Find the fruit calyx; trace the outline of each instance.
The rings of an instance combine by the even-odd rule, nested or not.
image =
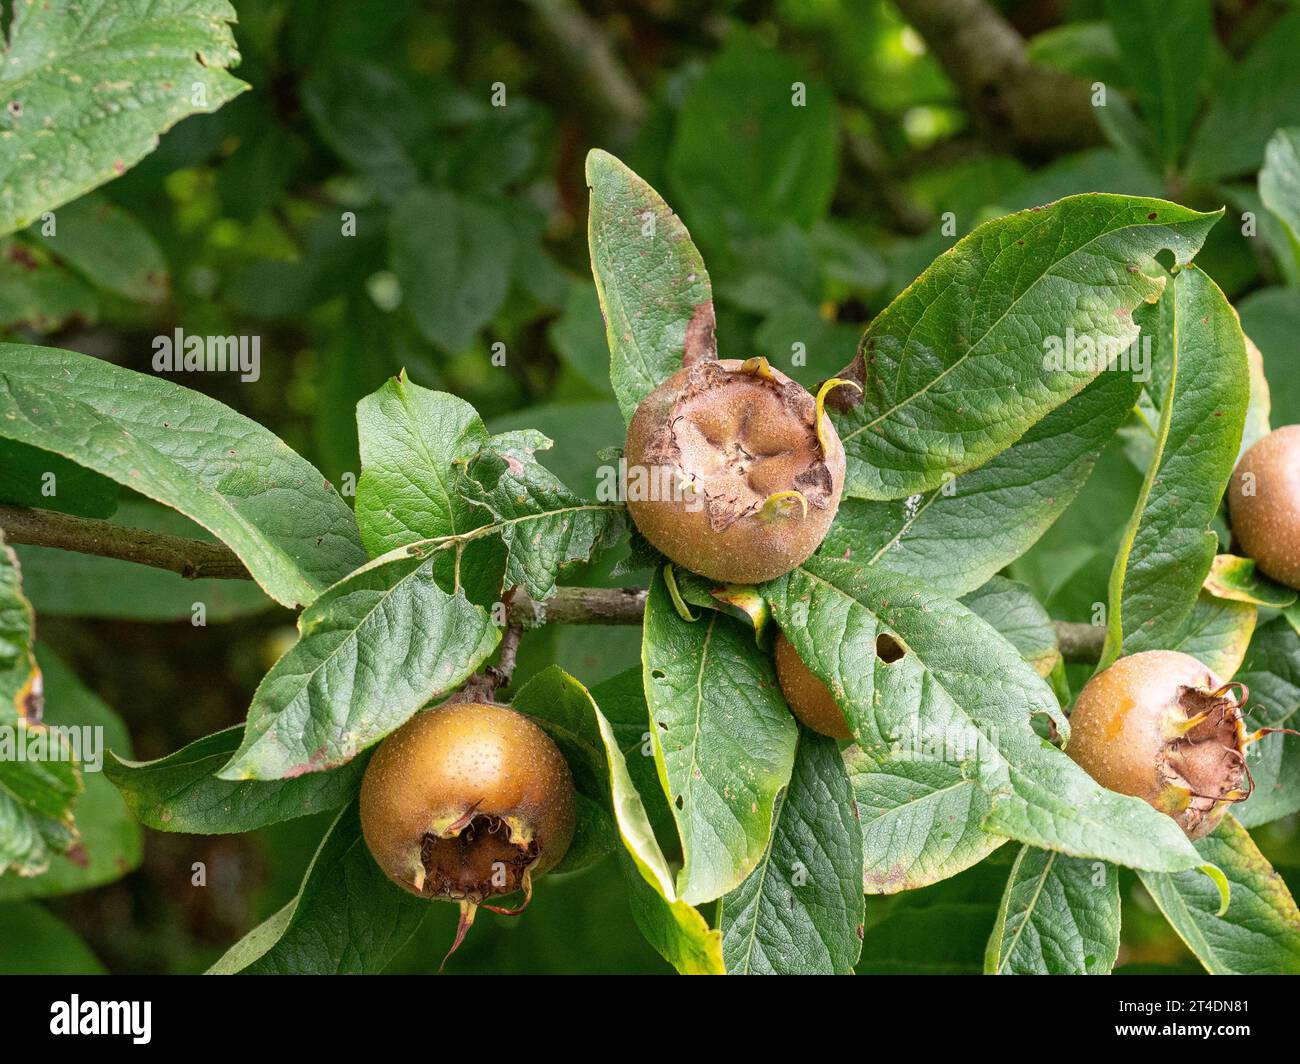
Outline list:
[[[825,509],[833,504],[834,483],[815,416],[817,406],[811,395],[793,380],[777,378],[763,358],[754,358],[734,368],[715,360],[691,366],[665,422],[652,435],[644,452],[647,462],[677,471],[684,487],[701,499],[711,528],[720,533],[747,516],[798,515],[802,509],[781,501],[799,499],[804,515],[809,508]]]
[[[1178,703],[1186,715],[1184,720],[1169,723],[1165,744],[1157,757],[1157,769],[1162,784],[1158,805],[1178,821],[1190,837],[1197,838],[1213,829],[1219,818],[1220,808],[1248,799],[1254,788],[1244,752],[1248,741],[1241,709],[1249,693],[1244,684],[1228,683],[1213,691],[1184,685],[1178,690]],[[1243,696],[1238,700],[1230,694],[1233,687],[1240,687]],[[1243,779],[1249,783],[1243,791]]]

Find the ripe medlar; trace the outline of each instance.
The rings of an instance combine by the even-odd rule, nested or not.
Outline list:
[[[462,912],[453,952],[472,923],[477,906],[489,898],[524,892],[524,904],[514,911],[487,906],[499,912],[520,912],[531,897],[532,881],[556,865],[568,849],[575,830],[575,790],[568,764],[550,737],[528,718],[496,704],[449,702],[414,717],[379,746],[366,769],[360,793],[360,816],[365,842],[382,870],[400,887],[421,897],[459,902]]]
[[[1228,493],[1232,530],[1245,552],[1264,574],[1292,588],[1300,589],[1300,424],[1279,428],[1252,445],[1241,458],[1233,474]]]
[[[1105,788],[1141,798],[1174,819],[1192,840],[1213,832],[1231,804],[1249,797],[1250,789],[1242,789],[1243,779],[1250,780],[1244,749],[1264,732],[1247,735],[1239,703],[1231,690],[1244,685],[1225,683],[1198,660],[1182,652],[1157,650],[1125,656],[1091,679],[1082,690],[1070,716],[1071,737],[1065,752]]]
[[[632,519],[647,540],[675,563],[720,583],[753,584],[784,575],[812,554],[821,543],[838,508],[845,475],[845,455],[839,437],[818,400],[796,382],[759,359],[704,361],[681,369],[655,389],[636,409],[628,431],[625,454],[629,477],[627,503]]]
[[[792,712],[799,721],[812,730],[835,739],[848,740],[852,738],[846,719],[826,686],[807,666],[798,655],[793,646],[783,633],[779,633],[775,647],[775,661],[780,687]]]

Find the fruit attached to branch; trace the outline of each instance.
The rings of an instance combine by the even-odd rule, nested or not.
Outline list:
[[[1300,424],[1278,428],[1250,447],[1241,458],[1233,474],[1228,492],[1232,530],[1245,552],[1264,574],[1292,588],[1300,589]]]
[[[519,913],[529,902],[533,881],[556,865],[568,849],[575,830],[575,791],[569,767],[553,741],[531,720],[501,705],[449,702],[414,717],[379,746],[366,769],[361,788],[360,813],[364,839],[382,871],[400,887],[421,897],[458,902],[462,911],[453,953],[472,923],[477,907],[491,899],[523,892],[523,903],[513,911],[489,906],[498,912]]]
[[[629,428],[624,457],[629,471],[627,508],[645,539],[676,563],[717,582],[748,584],[772,579],[792,570],[819,547],[838,508],[845,475],[845,454],[837,433],[822,411],[822,400],[761,359],[704,361],[684,368],[665,381],[638,406]]]

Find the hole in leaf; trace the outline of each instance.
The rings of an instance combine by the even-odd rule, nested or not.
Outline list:
[[[882,633],[877,637],[875,651],[878,658],[887,664],[895,662],[905,656],[907,650],[894,637],[886,633]]]
[[[656,680],[664,680],[666,675],[663,670],[655,669],[651,671],[652,678]]]
[[[678,810],[684,809],[684,801],[682,795],[678,795],[675,801],[675,804]]]

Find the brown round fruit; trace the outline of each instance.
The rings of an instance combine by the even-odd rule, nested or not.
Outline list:
[[[397,885],[418,896],[467,903],[470,909],[487,898],[531,890],[531,881],[556,865],[572,841],[575,823],[575,791],[568,765],[551,739],[531,720],[503,706],[481,703],[446,703],[414,717],[379,746],[366,769],[360,794],[360,815],[365,841],[380,867]]]
[[[852,738],[846,719],[825,684],[817,678],[797,654],[793,646],[783,633],[778,633],[775,649],[775,661],[780,686],[793,714],[799,721],[812,730],[835,739],[848,740]]]
[[[1213,831],[1231,805],[1248,797],[1241,785],[1247,777],[1244,749],[1248,741],[1239,704],[1226,683],[1189,654],[1159,650],[1125,656],[1091,679],[1082,690],[1070,716],[1071,735],[1066,752],[1104,788],[1141,798],[1173,818],[1190,838],[1197,839]]]
[[[785,574],[811,555],[822,542],[839,505],[845,474],[845,454],[837,433],[824,414],[818,432],[816,399],[805,389],[761,359],[705,361],[682,369],[663,383],[639,405],[630,424],[625,451],[628,472],[627,509],[645,538],[675,563],[720,583],[758,583]]]
[[[1240,459],[1230,482],[1228,495],[1232,529],[1242,548],[1264,574],[1292,588],[1300,589],[1300,424],[1278,428],[1250,447]]]

